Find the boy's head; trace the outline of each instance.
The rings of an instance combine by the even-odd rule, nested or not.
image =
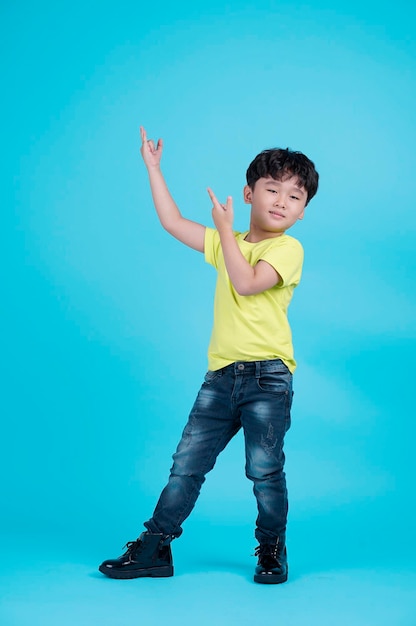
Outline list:
[[[278,181],[285,180],[292,177],[297,177],[299,186],[304,188],[307,193],[306,205],[317,192],[318,186],[319,176],[312,161],[301,152],[284,149],[276,148],[264,150],[256,156],[247,169],[246,176],[248,186],[253,190],[257,181],[261,178],[272,178]]]

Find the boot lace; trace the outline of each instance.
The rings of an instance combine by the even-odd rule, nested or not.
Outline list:
[[[258,557],[262,562],[266,562],[269,564],[273,562],[278,562],[278,557],[277,559],[279,544],[279,539],[273,544],[261,544],[256,547],[254,554],[254,556]]]
[[[136,551],[140,549],[143,544],[143,540],[139,536],[136,540],[132,541],[128,541],[123,548],[127,548],[125,555],[132,559],[132,554]],[[163,535],[161,539],[159,545],[159,549],[166,545],[170,543],[174,537],[173,535]],[[156,552],[153,557],[156,558]]]
[[[126,554],[131,555],[133,551],[134,551],[140,547],[143,541],[139,538],[135,539],[137,540],[132,541],[128,541],[122,549],[127,548],[126,553]]]
[[[262,544],[258,546],[257,546],[254,553],[254,556],[258,557],[269,556],[275,558],[277,557],[278,544]]]

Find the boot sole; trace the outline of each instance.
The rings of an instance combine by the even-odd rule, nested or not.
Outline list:
[[[286,574],[278,576],[279,575],[275,575],[269,574],[271,575],[263,574],[256,574],[258,575],[254,575],[254,580],[256,583],[265,584],[280,584],[286,582],[288,578],[288,575]]]
[[[119,570],[115,568],[109,568],[100,566],[99,571],[108,577],[115,579],[132,579],[144,577],[158,578],[171,577],[174,573],[173,567],[169,566],[136,570]]]

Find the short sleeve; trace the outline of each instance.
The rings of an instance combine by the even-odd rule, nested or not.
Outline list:
[[[220,241],[218,232],[214,229],[206,227],[205,231],[204,250],[205,261],[212,265],[216,268],[218,267],[218,252],[220,245]]]
[[[280,287],[295,286],[299,283],[301,278],[304,255],[303,248],[299,241],[291,237],[287,236],[279,240],[280,239],[276,239],[276,244],[271,246],[261,255],[261,259],[269,263],[278,273],[282,279],[278,286]]]

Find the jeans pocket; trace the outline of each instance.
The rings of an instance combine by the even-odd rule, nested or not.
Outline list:
[[[286,414],[286,432],[288,431],[291,426],[291,410],[293,399],[294,394],[293,389],[288,395],[288,410]]]
[[[291,402],[292,388],[292,375],[286,367],[285,370],[281,369],[278,371],[267,371],[261,372],[260,376],[257,379],[257,386],[263,391],[278,394],[285,393],[289,395],[290,393],[290,400]]]
[[[215,380],[221,376],[221,370],[218,370],[214,371],[208,370],[205,375],[204,378],[204,383],[208,385],[212,384]]]

